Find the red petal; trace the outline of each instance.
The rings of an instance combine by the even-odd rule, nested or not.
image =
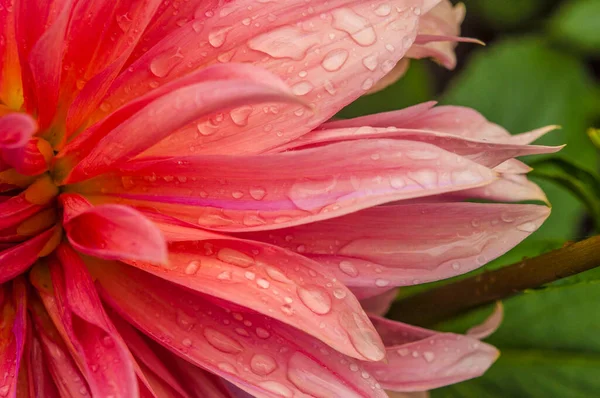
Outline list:
[[[110,263],[89,263],[90,268],[102,287],[101,292],[106,302],[129,321],[145,333],[185,359],[230,381],[245,390],[259,396],[270,396],[277,393],[284,396],[304,393],[314,395],[316,390],[344,397],[385,397],[385,392],[375,389],[373,378],[356,378],[349,365],[361,369],[355,361],[332,350],[309,335],[269,318],[217,299],[211,300],[131,267]]]
[[[70,219],[64,226],[70,243],[79,251],[86,254],[108,259],[123,259],[147,261],[157,264],[166,262],[167,256],[167,248],[162,234],[153,223],[137,211],[129,207],[120,205],[104,205],[85,210]],[[66,208],[66,213],[80,211],[69,207],[69,203],[63,202]]]
[[[0,396],[12,398],[16,397],[17,391],[17,387],[18,375],[22,358],[26,336],[26,309],[27,305],[26,288],[23,280],[19,278],[13,281],[11,290],[8,285],[0,286],[0,312],[2,321],[0,323]]]
[[[125,398],[137,396],[138,387],[131,355],[122,339],[108,318],[97,295],[92,281],[82,261],[74,251],[63,243],[56,251],[56,256],[50,259],[50,270],[49,274],[41,269],[34,269],[32,280],[62,336],[68,343],[71,354],[85,375],[93,395],[104,396],[112,395]],[[103,370],[98,372],[99,367]]]
[[[246,237],[264,241],[292,250],[303,246],[303,254],[323,264],[341,281],[348,286],[379,287],[381,293],[393,286],[409,285],[443,279],[470,271],[505,253],[537,229],[551,212],[546,206],[471,203],[426,203],[405,205],[377,207],[326,221],[281,230],[247,234]]]
[[[2,152],[2,157],[5,162],[15,168],[17,172],[25,175],[29,175],[33,176],[38,175],[48,170],[48,165],[49,161],[53,155],[53,151],[48,142],[37,137],[30,140],[24,147],[16,149],[4,149]]]
[[[157,211],[206,228],[225,231],[241,231],[274,229],[332,218],[386,202],[441,194],[486,185],[496,178],[491,170],[429,144],[407,141],[385,140],[364,140],[336,144],[320,148],[276,154],[244,157],[210,156],[168,159],[163,161],[132,162],[127,165],[128,169],[81,184],[76,190],[92,194],[120,196],[119,202],[142,208],[151,208]],[[99,199],[106,201],[115,200],[107,197]]]
[[[24,242],[4,250],[0,252],[0,267],[2,271],[0,275],[0,284],[10,280],[26,271],[38,258],[48,243],[56,237],[60,227],[54,227]]]

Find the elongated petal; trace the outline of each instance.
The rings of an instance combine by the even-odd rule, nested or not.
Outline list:
[[[38,258],[48,244],[53,241],[59,231],[59,227],[54,227],[24,242],[4,250],[0,252],[0,284],[10,280],[26,271]]]
[[[64,226],[69,240],[76,249],[84,253],[107,259],[125,259],[147,261],[157,264],[166,262],[167,250],[163,236],[153,223],[146,219],[143,215],[127,206],[117,205],[105,205],[87,209],[69,220]]]
[[[21,113],[10,113],[0,117],[0,148],[19,148],[25,146],[31,137],[37,130],[37,122],[29,115]]]
[[[136,330],[113,311],[110,314],[110,318],[125,342],[128,348],[140,363],[158,378],[182,396],[186,397],[188,396],[178,380],[156,354],[153,349]]]
[[[495,348],[474,338],[448,333],[440,333],[377,317],[372,317],[374,323],[384,338],[388,355],[388,363],[369,363],[364,366],[374,375],[384,388],[395,391],[409,392],[416,391],[424,391],[455,383],[479,376],[484,373],[497,358],[499,353]]]
[[[54,387],[59,391],[59,397],[74,397],[79,395],[84,396],[90,394],[90,390],[85,378],[82,374],[72,357],[66,345],[45,309],[43,304],[35,297],[30,307],[30,311],[35,328],[35,335],[33,341],[38,343],[43,351],[43,358],[40,358],[41,369],[47,369],[53,380],[52,384],[45,381],[39,380],[38,384],[40,388],[35,391],[39,392],[48,389],[52,392]],[[40,372],[40,376],[44,374]],[[39,395],[44,397],[47,395]],[[42,353],[37,353],[38,356]]]
[[[545,146],[523,145],[499,142],[490,142],[489,140],[457,136],[450,134],[427,130],[399,129],[391,127],[385,128],[374,128],[366,126],[357,128],[326,129],[310,132],[283,147],[277,148],[278,152],[301,147],[310,147],[324,145],[334,142],[363,139],[372,139],[391,138],[429,143],[445,150],[459,155],[490,168],[496,167],[502,163],[516,157],[529,155],[554,153],[560,151],[564,146],[551,147]],[[435,155],[425,152],[413,154],[414,156],[431,157]],[[518,135],[513,137],[518,139]]]
[[[375,389],[373,378],[356,378],[349,368],[349,364],[361,368],[354,360],[337,353],[308,335],[274,320],[223,302],[210,300],[131,267],[114,263],[89,263],[89,267],[101,286],[100,291],[104,300],[122,316],[151,337],[187,360],[232,382],[244,390],[259,396],[291,396],[325,391],[332,395],[348,397],[385,397],[384,391]],[[325,356],[321,350],[325,350],[330,354]],[[319,363],[309,358],[319,358]],[[244,366],[251,371],[243,371]]]
[[[99,0],[87,0],[78,2],[74,9],[71,23],[68,34],[69,40],[64,59],[65,68],[68,72],[63,74],[61,84],[61,102],[72,103],[69,108],[66,129],[67,139],[72,131],[79,127],[91,111],[100,104],[102,98],[130,55],[161,2],[160,0],[127,0],[123,1]]]
[[[137,155],[171,134],[178,128],[211,114],[243,105],[270,102],[300,102],[274,76],[266,75],[275,82],[257,82],[258,77],[264,78],[266,74],[248,66],[237,66],[244,73],[235,73],[235,66],[213,67],[203,74],[197,74],[200,83],[190,84],[183,86],[182,82],[175,82],[159,91],[162,95],[151,94],[126,107],[116,116],[110,117],[103,123],[93,128],[65,150],[59,158],[66,157],[62,162],[76,163],[75,168],[70,173],[66,182],[76,182],[100,174]],[[233,73],[233,79],[223,75],[223,71]],[[207,79],[212,75],[214,80]],[[115,122],[122,121],[117,126]]]
[[[6,285],[0,287],[1,290],[0,295],[0,309],[2,322],[0,322],[0,396],[14,398],[17,393],[17,387],[18,375],[26,337],[26,309],[27,305],[26,296],[26,288],[23,280],[19,278],[14,281],[11,288]]]
[[[275,231],[244,234],[248,238],[266,241],[291,250],[303,246],[303,254],[319,262],[326,267],[347,286],[378,287],[381,293],[393,286],[408,285],[442,279],[468,272],[505,253],[537,229],[551,212],[546,206],[469,203],[421,203],[406,205],[377,207],[326,221]]]
[[[435,101],[429,101],[408,107],[403,109],[348,119],[336,120],[325,123],[315,130],[329,129],[356,128],[365,126],[380,127],[403,127],[412,121],[424,115],[437,104]]]
[[[456,45],[456,41],[469,39],[460,39],[460,27],[465,15],[465,8],[464,4],[460,3],[455,6],[448,0],[443,0],[420,18],[417,40],[406,55],[411,58],[420,58],[431,57],[448,69],[453,69],[456,65],[456,56],[454,49]],[[443,40],[437,41],[422,42],[424,37],[434,37],[437,36]]]
[[[10,3],[3,6],[0,10],[0,34],[4,38],[0,43],[0,101],[11,109],[19,109],[23,101],[23,96],[21,78],[21,74],[17,44],[15,37],[15,24],[14,7],[9,6]]]
[[[486,186],[472,189],[465,190],[459,193],[454,193],[447,195],[442,195],[442,197],[446,197],[450,200],[480,199],[504,202],[538,201],[548,203],[549,202],[543,190],[535,183],[527,179],[526,175],[514,174],[501,174],[501,178]]]
[[[49,259],[50,268],[49,272],[37,267],[32,274],[32,281],[38,290],[46,308],[50,313],[55,324],[68,345],[72,355],[85,376],[93,395],[123,397],[137,396],[138,388],[131,356],[125,344],[105,313],[97,295],[92,281],[81,259],[71,248],[63,244],[56,250],[57,256]],[[98,372],[99,367],[104,371]]]
[[[45,361],[42,344],[39,338],[32,333],[31,339],[29,361],[30,384],[29,391],[33,391],[35,397],[61,398],[54,382],[51,374],[48,368],[52,361]]]
[[[218,156],[179,158],[161,161],[133,162],[127,165],[129,169],[95,179],[76,187],[80,192],[105,196],[99,200],[110,200],[109,194],[117,196],[122,203],[148,208],[209,229],[228,231],[266,230],[328,219],[382,203],[440,194],[488,184],[496,178],[491,170],[431,145],[417,142],[388,140],[366,140],[337,144],[315,149],[277,154],[238,158]],[[427,157],[409,156],[424,152],[432,155]]]
[[[190,68],[198,68],[219,62],[233,62],[252,63],[270,70],[285,80],[295,94],[300,95],[306,102],[320,105],[312,111],[306,110],[297,105],[282,105],[274,108],[252,107],[228,114],[219,119],[217,129],[223,133],[217,137],[194,137],[199,127],[192,125],[176,134],[159,150],[164,154],[172,155],[193,149],[195,153],[212,154],[235,153],[260,153],[307,132],[329,118],[344,106],[367,91],[397,63],[413,42],[418,24],[420,0],[391,0],[386,8],[379,9],[380,2],[371,0],[335,0],[324,2],[320,0],[296,0],[285,2],[257,2],[253,0],[234,0],[216,9],[208,19],[206,14],[176,30],[142,55],[115,82],[106,99],[106,104],[116,104],[129,100],[140,92],[149,91],[148,80],[162,85],[190,72]],[[202,131],[210,130],[211,125],[199,126]],[[100,108],[96,119],[104,114]]]
[[[131,264],[150,273],[200,292],[246,307],[311,334],[342,353],[363,360],[382,360],[382,346],[358,302],[344,285],[322,272],[319,264],[296,254],[282,250],[277,247],[224,236],[215,238],[208,236],[203,238],[200,230],[196,241],[172,243],[169,248],[169,266],[162,268],[138,262]],[[351,317],[361,321],[350,325],[345,324],[344,320]]]
[[[26,175],[36,176],[48,170],[48,165],[53,154],[53,150],[48,142],[37,137],[29,140],[24,147],[16,149],[4,149],[2,152],[2,157],[4,161],[14,167],[17,172]]]
[[[496,305],[492,314],[481,324],[473,327],[467,331],[467,335],[474,338],[479,339],[483,339],[488,337],[496,331],[500,326],[503,320],[504,312],[502,303],[499,300]]]

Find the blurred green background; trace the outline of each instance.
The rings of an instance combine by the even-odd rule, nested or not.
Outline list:
[[[413,62],[406,76],[394,85],[379,93],[361,98],[339,114],[344,118],[395,109],[434,99],[442,103],[469,106],[479,111],[490,120],[503,126],[513,133],[524,132],[544,125],[559,124],[563,128],[550,134],[536,143],[554,145],[566,143],[567,147],[557,156],[567,162],[556,165],[547,160],[534,171],[535,179],[546,191],[553,207],[552,215],[544,226],[519,246],[486,267],[498,267],[560,247],[567,242],[597,234],[600,223],[600,181],[598,177],[600,149],[594,146],[586,133],[592,126],[600,127],[600,0],[466,0],[467,17],[463,26],[463,36],[475,37],[487,42],[486,48],[462,43],[457,49],[459,64],[455,71],[447,71],[428,61]],[[501,357],[488,373],[481,378],[431,392],[433,397],[600,397],[600,273],[597,269],[525,293],[505,301],[505,320],[499,331],[487,340],[501,349]],[[491,309],[483,309],[437,326],[441,330],[464,331],[489,313]],[[527,161],[539,163],[539,157]]]

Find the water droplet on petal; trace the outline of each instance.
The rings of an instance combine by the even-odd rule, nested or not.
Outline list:
[[[349,54],[347,50],[343,49],[337,49],[329,52],[323,59],[321,64],[324,69],[331,72],[339,70],[345,63],[348,58]]]
[[[256,327],[256,333],[258,337],[262,339],[266,339],[270,337],[270,331],[269,333],[266,329],[258,327],[257,329]]]
[[[373,55],[368,56],[363,59],[363,64],[368,70],[373,71],[377,68],[378,65],[377,54],[373,54]]]
[[[150,69],[151,73],[157,77],[161,78],[166,76],[170,72],[179,64],[183,61],[184,57],[181,53],[181,48],[177,47],[166,51],[160,54],[153,59],[150,63]]]
[[[200,266],[200,262],[195,260],[190,262],[189,262],[184,271],[186,275],[193,275],[199,270]]]
[[[330,295],[326,291],[321,288],[317,286],[309,286],[305,287],[298,287],[298,295],[303,304],[316,314],[322,315],[326,314],[330,312],[332,307],[332,300]]]
[[[346,8],[340,8],[333,10],[333,28],[344,31],[350,34],[350,35],[355,42],[362,46],[368,46],[374,44],[376,41],[376,33],[369,20],[359,15],[350,9]]]
[[[220,47],[225,43],[228,32],[231,30],[231,27],[226,27],[220,29],[209,32],[208,37],[209,44],[215,48],[219,48]]]
[[[382,347],[381,340],[370,324],[358,314],[353,312],[342,312],[339,316],[339,320],[341,325],[348,333],[352,344],[358,352],[366,358],[373,361],[379,361],[385,357],[385,352]]]
[[[266,190],[264,188],[258,187],[251,187],[249,190],[250,195],[253,199],[258,200],[262,200],[265,196],[266,194]]]
[[[219,250],[217,254],[217,258],[222,261],[244,268],[251,266],[254,262],[253,258],[243,253],[236,250],[227,248],[224,248]]]
[[[339,377],[324,368],[305,355],[299,352],[295,352],[289,359],[288,364],[287,377],[300,391],[311,396],[318,397],[349,397],[356,396],[356,391],[352,390],[341,382]]]
[[[188,338],[184,338],[182,341],[182,345],[186,347],[191,347],[192,345],[192,340]]]
[[[517,226],[517,229],[520,231],[526,232],[530,233],[535,231],[537,229],[537,225],[533,222],[527,222]]]
[[[253,110],[252,106],[242,106],[231,111],[230,116],[232,120],[236,125],[241,126],[246,126],[248,123],[249,117]]]
[[[312,91],[313,87],[314,88],[312,84],[306,81],[304,81],[296,84],[291,87],[292,92],[296,95],[301,96],[305,95]]]
[[[358,274],[359,274],[357,269],[352,262],[345,260],[344,260],[339,263],[339,267],[342,272],[349,276],[354,277],[358,276]]]
[[[276,269],[271,267],[266,267],[266,272],[269,277],[275,281],[285,283],[291,283],[292,281],[283,274],[283,273]]]
[[[390,14],[391,12],[391,6],[388,4],[381,4],[375,9],[374,13],[378,16],[386,16]]]
[[[235,354],[239,353],[243,351],[243,347],[235,340],[221,333],[216,330],[210,328],[206,328],[203,332],[204,336],[207,340],[209,344],[218,350],[222,352],[228,353]]]
[[[273,358],[267,355],[259,354],[255,354],[251,359],[250,363],[250,367],[253,373],[261,376],[265,376],[270,374],[277,368],[277,364]]]
[[[390,281],[385,279],[376,279],[375,281],[375,285],[378,287],[384,287],[389,285],[390,283]]]
[[[428,362],[432,362],[435,358],[435,354],[433,352],[427,351],[423,353],[423,355],[424,359]]]

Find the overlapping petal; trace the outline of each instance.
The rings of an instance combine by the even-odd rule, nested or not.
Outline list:
[[[238,158],[226,156],[208,156],[132,162],[125,169],[79,184],[76,189],[87,194],[92,202],[109,203],[118,197],[119,203],[132,205],[143,211],[150,209],[210,229],[234,232],[273,229],[328,219],[382,203],[440,194],[487,185],[497,177],[492,170],[429,144],[411,141],[389,140],[366,140],[340,143],[326,147],[285,153]],[[200,176],[195,170],[203,170]]]
[[[292,250],[302,247],[302,253],[323,265],[347,286],[378,288],[380,294],[393,286],[410,285],[447,278],[470,271],[483,265],[512,248],[537,229],[548,216],[551,210],[544,206],[471,203],[417,203],[413,204],[375,207],[341,217],[305,225],[273,231],[244,234],[249,238],[263,241]],[[371,294],[378,293],[376,288]]]
[[[376,387],[373,377],[356,378],[349,366],[361,368],[357,362],[330,349],[307,334],[299,332],[273,319],[219,300],[210,300],[131,267],[122,264],[89,264],[92,273],[99,281],[101,294],[105,301],[127,320],[166,347],[189,361],[230,381],[248,392],[267,397],[291,397],[295,394],[327,393],[347,397],[385,397],[385,393]],[[356,322],[351,315],[347,322]],[[161,321],[156,323],[157,315]]]

